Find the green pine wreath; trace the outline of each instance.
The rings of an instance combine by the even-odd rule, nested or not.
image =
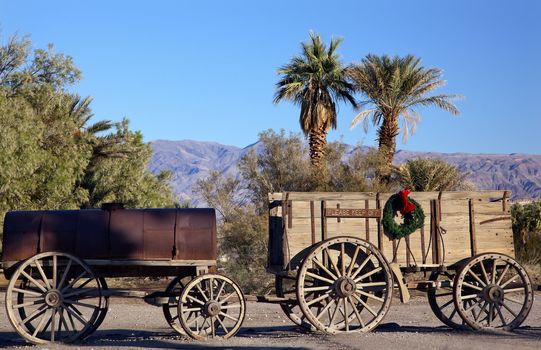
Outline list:
[[[413,212],[403,215],[403,223],[399,224],[395,222],[394,218],[402,205],[401,200],[398,194],[393,194],[387,201],[384,207],[382,223],[385,231],[387,233],[394,239],[406,237],[408,235],[423,227],[424,223],[425,215],[420,204],[411,198],[408,198],[410,202],[414,204],[415,208]]]

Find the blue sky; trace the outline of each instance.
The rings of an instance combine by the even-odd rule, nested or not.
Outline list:
[[[0,1],[1,42],[16,32],[30,35],[35,47],[46,47],[47,43],[54,43],[56,50],[72,56],[85,78],[72,89],[83,96],[90,95],[95,99],[92,105],[97,119],[119,120],[123,117],[129,118],[133,129],[141,130],[148,141],[159,139],[179,140],[186,139],[213,141],[243,147],[256,141],[258,132],[270,128],[299,132],[297,107],[287,102],[276,105],[272,103],[278,68],[300,52],[299,43],[307,39],[310,30],[317,32],[328,42],[332,36],[345,38],[339,50],[345,63],[360,61],[367,53],[398,55],[413,54],[421,57],[425,67],[442,67],[447,85],[436,92],[461,94],[466,97],[457,104],[462,113],[458,118],[434,109],[420,109],[422,121],[406,145],[399,142],[398,148],[419,151],[497,153],[541,153],[541,114],[539,106],[541,95],[541,1],[456,0],[452,1],[213,1]],[[343,139],[348,144],[376,145],[374,128],[366,135],[360,126],[350,131],[349,124],[355,113],[350,107],[340,105],[338,129],[329,133],[329,140]]]

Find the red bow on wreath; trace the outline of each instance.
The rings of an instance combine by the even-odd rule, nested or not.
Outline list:
[[[411,213],[415,210],[416,206],[408,200],[408,195],[409,195],[411,191],[407,189],[402,189],[404,190],[399,191],[399,196],[401,200],[402,205],[399,209],[400,213],[403,215]]]

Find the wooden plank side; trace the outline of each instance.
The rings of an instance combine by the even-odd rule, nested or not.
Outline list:
[[[444,264],[449,264],[471,256],[470,224],[468,200],[473,198],[475,208],[473,229],[477,232],[476,238],[480,251],[494,251],[514,255],[512,235],[508,218],[509,208],[507,204],[509,194],[504,191],[477,191],[473,192],[441,192],[412,193],[411,197],[421,204],[426,216],[424,228],[409,235],[409,252],[404,240],[397,246],[396,261],[403,266],[409,264],[428,264],[432,262],[427,256],[431,257],[436,244],[430,240],[430,201],[440,198],[441,212],[441,225],[445,233],[441,236],[445,254]],[[287,203],[291,205],[284,208],[294,215],[287,218],[286,225],[288,236],[289,258],[324,238],[346,235],[367,239],[374,245],[379,246],[388,260],[393,259],[393,242],[383,231],[378,219],[345,217],[328,219],[322,218],[322,200],[326,208],[355,209],[382,209],[391,193],[308,193],[288,192]],[[269,199],[286,199],[285,194],[275,193],[269,195]],[[276,209],[275,215],[281,216],[282,207]],[[396,221],[401,222],[401,218],[397,216]]]

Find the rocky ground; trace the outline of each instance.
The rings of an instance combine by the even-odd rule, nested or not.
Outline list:
[[[483,333],[454,331],[442,325],[433,315],[424,296],[415,296],[408,305],[400,304],[396,297],[388,314],[381,325],[373,333],[332,335],[306,332],[290,323],[277,305],[249,302],[245,321],[241,330],[234,339],[199,342],[187,339],[174,334],[166,324],[160,308],[150,306],[137,299],[113,299],[106,319],[98,331],[83,343],[69,346],[61,345],[53,345],[36,347],[25,344],[8,322],[4,306],[4,295],[0,292],[0,348],[15,349],[25,348],[48,349],[203,349],[381,349],[515,349],[541,349],[541,293],[537,291],[535,303],[527,320],[515,333]]]

